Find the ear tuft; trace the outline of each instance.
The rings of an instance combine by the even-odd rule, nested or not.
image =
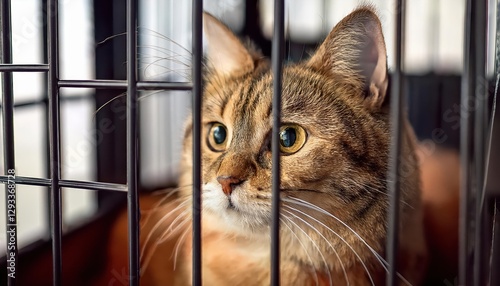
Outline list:
[[[232,76],[242,74],[250,71],[254,69],[253,59],[248,51],[233,33],[224,24],[208,13],[204,12],[203,17],[204,39],[206,40],[207,48],[206,53],[209,67],[212,71],[224,76]]]
[[[387,89],[388,81],[386,49],[382,32],[381,24],[374,10],[369,6],[363,6],[350,14],[337,24],[307,64],[308,66],[326,73],[342,76],[352,81],[365,90],[365,105],[371,109],[376,108],[380,108],[383,104]]]

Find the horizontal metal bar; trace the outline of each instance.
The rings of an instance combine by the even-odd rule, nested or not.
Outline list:
[[[96,190],[111,191],[116,191],[127,192],[127,187],[126,185],[110,183],[98,182],[81,181],[73,180],[61,180],[60,182],[60,186],[63,187],[82,189]]]
[[[170,82],[150,81],[139,81],[136,87],[140,90],[150,90],[157,89],[176,90],[191,90],[193,86],[192,83],[188,82]]]
[[[38,186],[49,186],[51,185],[51,181],[50,179],[40,178],[28,177],[16,176],[14,182],[17,184],[31,185]],[[1,175],[0,176],[0,182],[5,183],[9,180],[7,176]]]
[[[118,184],[101,182],[81,181],[75,180],[59,180],[59,186],[62,187],[72,188],[79,189],[98,190],[109,191],[116,191],[127,192],[127,186],[122,184]],[[0,175],[0,182],[5,184],[8,180],[13,181],[17,184],[39,186],[44,186],[46,187],[51,186],[52,181],[51,179],[20,176],[16,176],[15,180],[4,175]]]
[[[109,89],[127,89],[127,80],[60,80],[58,83],[60,88],[64,87],[67,88],[86,88]],[[152,90],[156,89],[175,90],[192,90],[192,84],[187,82],[172,82],[150,81],[141,81],[137,83],[137,90]]]
[[[0,72],[47,72],[49,68],[47,64],[0,64]]]
[[[42,99],[30,100],[19,102],[14,104],[14,108],[18,108],[34,106],[41,104],[45,104],[48,101],[46,97]],[[63,102],[80,101],[78,100],[92,99],[92,95],[74,95],[70,96],[60,97],[60,101]],[[4,107],[2,106],[4,105],[0,104],[0,108]]]
[[[126,89],[128,83],[124,80],[61,80],[57,83],[59,88],[67,87],[74,88],[94,88],[115,89]]]

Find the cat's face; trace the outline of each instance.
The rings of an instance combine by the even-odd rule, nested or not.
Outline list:
[[[342,226],[342,222],[355,226],[360,221],[366,221],[365,226],[383,233],[387,198],[385,191],[389,136],[386,95],[387,81],[385,47],[378,18],[368,9],[361,9],[350,15],[337,25],[311,59],[301,64],[285,67],[283,77],[281,145],[281,180],[282,216],[285,225],[309,223],[317,228]],[[243,233],[260,233],[268,229],[271,219],[271,174],[272,76],[267,63],[255,52],[247,49],[221,24],[211,16],[204,15],[204,24],[208,45],[208,64],[210,68],[206,78],[202,112],[202,204],[204,212],[214,215],[223,226]],[[191,122],[188,122],[184,144],[181,185],[191,185],[192,151]]]

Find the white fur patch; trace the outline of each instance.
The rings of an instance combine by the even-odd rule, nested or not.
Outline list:
[[[222,219],[222,223],[226,225],[230,228],[234,228],[248,232],[254,232],[256,229],[267,228],[270,220],[270,200],[264,202],[253,197],[245,190],[243,186],[239,186],[235,188],[231,195],[231,202],[234,207],[230,207],[229,197],[223,192],[220,184],[211,182],[203,185],[202,204],[204,210],[216,215]]]

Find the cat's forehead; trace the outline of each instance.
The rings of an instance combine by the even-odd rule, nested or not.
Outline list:
[[[282,84],[282,115],[284,121],[300,118],[311,118],[323,114],[332,113],[347,104],[346,99],[354,96],[347,94],[359,92],[348,88],[342,82],[342,78],[327,77],[301,66],[288,66],[284,68]],[[244,119],[250,115],[263,120],[271,116],[272,108],[273,80],[271,70],[256,75],[250,74],[237,79],[225,80],[216,77],[208,81],[204,102],[204,109],[207,116],[213,115],[223,117],[231,116],[233,120]]]

